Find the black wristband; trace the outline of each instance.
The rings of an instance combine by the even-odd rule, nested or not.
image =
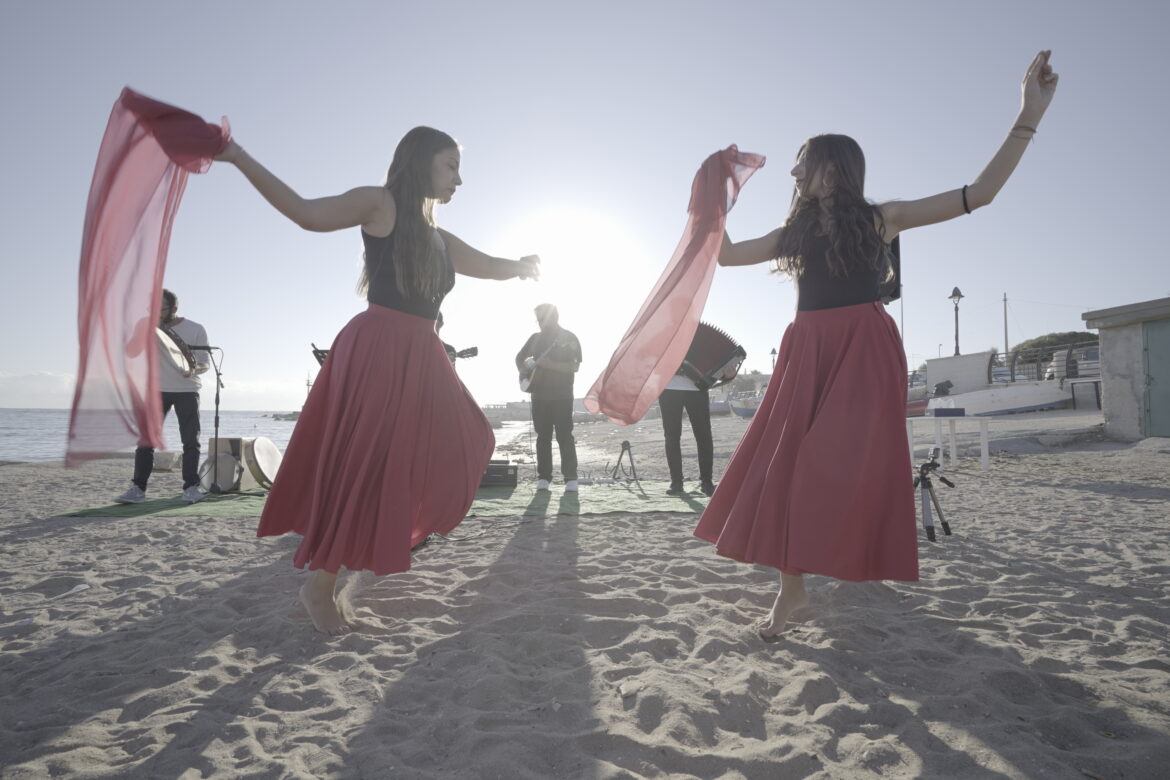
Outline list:
[[[972,212],[968,204],[967,195],[967,191],[968,185],[964,185],[962,189],[962,198],[964,211],[969,215]]]

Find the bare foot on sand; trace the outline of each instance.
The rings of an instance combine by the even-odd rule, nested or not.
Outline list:
[[[757,623],[756,628],[757,634],[766,641],[774,640],[783,632],[790,617],[798,610],[808,605],[809,601],[808,595],[804,588],[803,578],[798,575],[790,575],[781,573],[781,589],[768,616]]]
[[[338,609],[334,594],[337,574],[319,570],[313,572],[300,590],[300,598],[310,616],[317,631],[333,636],[344,634],[350,632],[350,627]]]

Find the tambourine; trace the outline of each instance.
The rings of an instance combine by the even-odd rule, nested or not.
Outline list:
[[[265,489],[270,489],[281,464],[282,458],[280,450],[271,440],[261,437],[243,439],[242,450],[244,465],[259,486]]]
[[[266,490],[270,490],[283,458],[279,449],[270,439],[262,438],[219,437],[208,441],[209,455],[200,468],[201,483],[206,491],[213,492],[229,492],[246,491],[258,486]]]
[[[200,466],[200,484],[205,492],[223,493],[239,491],[243,469],[239,461],[231,452],[221,451],[210,455]]]

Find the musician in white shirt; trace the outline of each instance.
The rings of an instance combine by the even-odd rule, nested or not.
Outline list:
[[[159,383],[164,418],[173,406],[178,421],[183,450],[182,460],[183,498],[187,503],[194,503],[206,497],[199,488],[200,431],[199,402],[201,383],[200,375],[210,368],[210,353],[206,350],[190,350],[194,363],[182,372],[168,359],[159,360]],[[171,291],[163,289],[159,323],[162,330],[169,330],[183,342],[182,346],[205,346],[209,343],[205,328],[197,322],[177,316],[178,306],[177,296]],[[141,503],[145,501],[147,485],[153,469],[154,449],[148,446],[139,446],[135,452],[134,474],[131,487],[114,500],[119,503]]]

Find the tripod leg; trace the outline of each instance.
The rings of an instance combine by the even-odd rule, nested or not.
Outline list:
[[[623,461],[627,454],[630,453],[632,468],[632,453],[626,443],[623,443],[623,446],[620,452],[612,472],[611,477],[615,482],[618,481],[619,470],[624,475],[627,473]]]
[[[932,483],[929,487],[929,491],[930,497],[938,514],[940,523],[941,526],[945,535],[951,535],[951,530],[946,520]]]
[[[931,506],[927,491],[931,491],[930,481],[924,477],[921,481],[921,487],[920,494],[922,510],[922,521],[928,540],[932,542],[936,541],[936,536],[931,513]]]

